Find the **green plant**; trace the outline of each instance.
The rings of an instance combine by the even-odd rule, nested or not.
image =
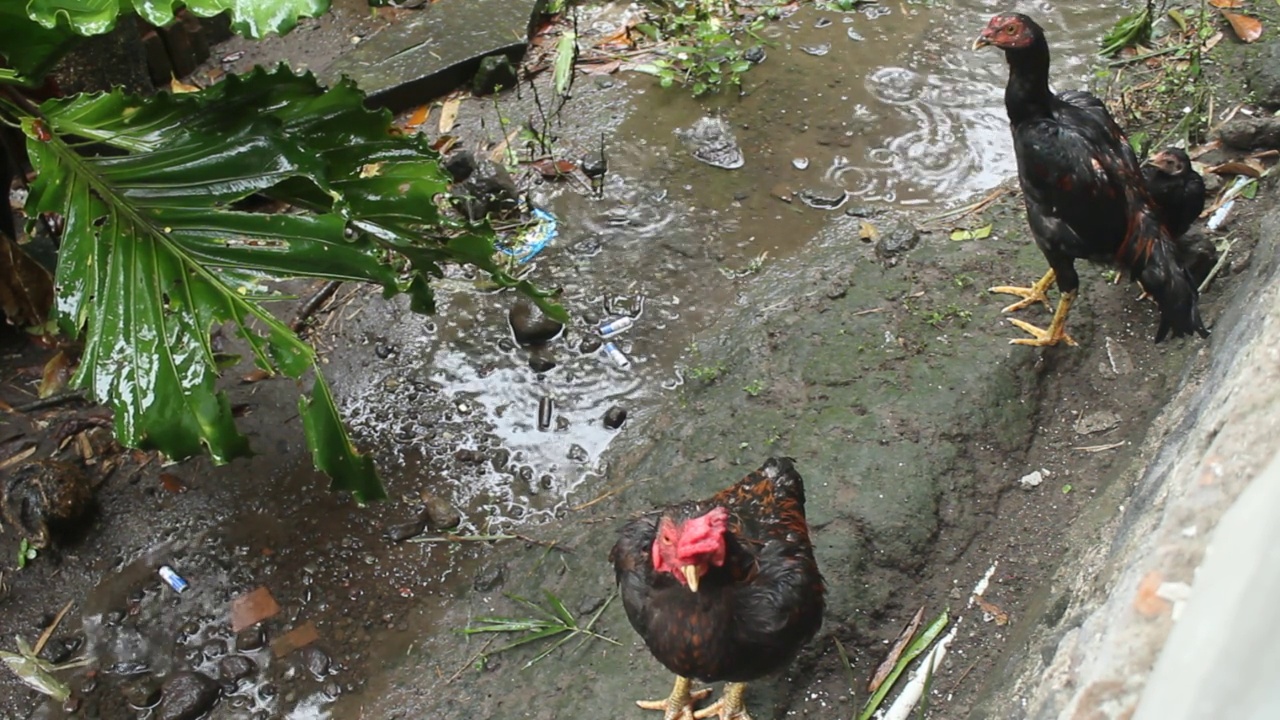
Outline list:
[[[1115,24],[1103,39],[1100,54],[1107,56],[1114,55],[1125,48],[1146,43],[1150,39],[1154,16],[1154,0],[1147,0],[1144,6],[1134,13],[1125,16]]]
[[[741,40],[742,35],[752,36],[764,21],[762,16],[746,23],[721,15],[726,5],[718,0],[655,0],[652,4],[655,9],[650,22],[637,25],[636,29],[661,46],[660,56],[652,62],[639,65],[634,69],[656,76],[664,88],[678,83],[689,88],[694,96],[713,93],[728,87],[740,88],[743,76],[751,66]]]
[[[30,562],[36,558],[38,554],[38,550],[32,546],[26,537],[20,540],[17,556],[17,565],[19,569],[23,568]]]
[[[694,366],[687,369],[685,373],[690,379],[708,384],[713,382],[718,379],[725,369],[722,365],[706,365]]]
[[[476,625],[470,625],[460,631],[466,635],[489,633],[522,633],[517,639],[491,652],[498,653],[544,639],[564,635],[554,644],[524,664],[523,668],[530,667],[575,637],[581,635],[582,641],[579,646],[592,638],[599,639],[614,645],[620,645],[618,641],[591,630],[615,596],[611,596],[592,615],[585,625],[580,625],[558,597],[545,590],[545,596],[549,609],[523,597],[508,595],[509,598],[531,609],[536,613],[535,617],[523,618],[489,617],[479,618]],[[477,661],[479,667],[483,667],[485,657],[483,653]]]
[[[54,297],[42,300],[62,333],[83,342],[82,360],[71,382],[114,411],[116,437],[124,445],[158,450],[177,460],[206,451],[217,464],[248,453],[248,440],[236,427],[228,399],[216,386],[222,367],[209,339],[213,328],[228,324],[239,334],[257,368],[295,378],[311,375],[311,392],[298,400],[305,433],[316,466],[362,501],[385,497],[371,459],[355,450],[312,348],[266,307],[287,297],[266,283],[294,276],[378,283],[386,296],[407,292],[415,312],[434,311],[430,281],[449,263],[469,263],[491,273],[498,285],[520,287],[556,318],[565,314],[531,285],[511,279],[494,261],[494,232],[486,223],[466,224],[443,212],[435,200],[450,182],[424,138],[397,134],[386,111],[367,111],[362,93],[348,81],[323,89],[310,74],[260,68],[197,92],[140,97],[114,91],[32,102],[22,88],[41,85],[48,71],[81,37],[108,32],[123,12],[136,11],[154,25],[171,23],[175,0],[0,2],[0,51],[11,67],[0,69],[0,121],[21,138],[35,175],[26,204],[29,234],[40,218],[62,218]],[[250,38],[289,31],[300,18],[326,11],[325,0],[187,0],[186,7],[200,16],[229,12],[233,28]],[[294,213],[255,213],[252,204],[261,197],[285,203]]]
[[[764,383],[759,379],[755,379],[745,386],[743,387],[743,391],[752,397],[756,397],[764,390]]]

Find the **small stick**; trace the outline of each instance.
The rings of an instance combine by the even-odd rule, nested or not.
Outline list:
[[[309,318],[315,314],[336,292],[343,282],[335,280],[328,282],[307,300],[299,310],[289,327],[295,332],[299,332]]]
[[[570,510],[576,512],[592,506],[614,495],[619,494],[636,483],[632,481],[607,491],[590,500],[570,508]]]
[[[490,645],[497,639],[496,636],[491,636],[485,643],[477,653],[470,658],[451,676],[445,682],[446,686],[456,680],[469,668],[473,666],[476,661],[483,656]]]
[[[1126,440],[1109,444],[1090,446],[1078,446],[1072,449],[1092,453],[1100,452],[1121,447],[1127,444]]]
[[[33,655],[38,655],[50,638],[52,634],[68,611],[72,606],[72,601],[68,601],[55,617],[49,626],[44,631],[33,648]]]
[[[69,402],[85,400],[86,393],[83,389],[68,391],[57,394],[20,405],[12,406],[12,412],[25,413],[50,407]]]
[[[1223,251],[1218,260],[1202,282],[1197,291],[1202,293],[1218,273],[1225,264],[1230,250],[1235,242],[1229,239],[1224,245]]]

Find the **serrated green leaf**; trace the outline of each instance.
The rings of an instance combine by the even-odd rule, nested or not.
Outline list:
[[[329,0],[28,0],[27,10],[31,18],[49,30],[67,24],[79,35],[97,35],[111,31],[122,14],[135,12],[152,25],[165,26],[173,21],[175,9],[185,6],[194,14],[203,17],[213,17],[226,11],[230,16],[232,27],[238,34],[257,40],[271,33],[285,34],[294,28],[301,17],[317,17],[329,9]],[[19,0],[10,0],[10,4],[18,4]]]
[[[299,411],[302,417],[308,444],[311,449],[315,466],[333,478],[332,488],[351,491],[360,503],[386,498],[386,494],[377,476],[371,457],[359,453],[350,441],[327,384],[321,374],[317,373],[311,398],[299,398]]]

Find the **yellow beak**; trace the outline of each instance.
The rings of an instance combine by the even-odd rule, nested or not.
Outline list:
[[[698,590],[699,579],[697,567],[693,565],[684,565],[682,570],[689,588],[692,592],[697,592]]]
[[[991,43],[986,37],[980,36],[973,42],[972,49],[976,51],[980,49],[991,45]]]

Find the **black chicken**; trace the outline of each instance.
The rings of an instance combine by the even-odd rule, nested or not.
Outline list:
[[[1080,285],[1073,261],[1081,259],[1112,263],[1125,271],[1157,301],[1161,316],[1155,342],[1160,342],[1172,331],[1174,338],[1194,332],[1208,336],[1199,314],[1196,288],[1186,270],[1176,261],[1169,231],[1161,223],[1146,190],[1138,161],[1122,131],[1098,98],[1085,92],[1065,92],[1055,96],[1048,87],[1049,49],[1041,27],[1026,15],[1014,13],[995,16],[974,43],[974,49],[992,45],[1004,50],[1011,71],[1005,94],[1029,225],[1037,245],[1049,262],[1050,270],[1030,288],[999,286],[991,291],[1018,295],[1024,299],[1005,308],[1005,313],[1048,300],[1045,291],[1056,280],[1062,296],[1048,330],[1014,319],[1010,321],[1033,336],[1010,341],[1016,344],[1047,346],[1063,341],[1076,344],[1065,332],[1065,322]]]
[[[1151,156],[1143,168],[1145,185],[1159,217],[1173,238],[1178,238],[1185,234],[1204,209],[1206,201],[1206,189],[1203,179],[1194,169],[1186,152],[1179,148],[1170,147]]]
[[[665,700],[637,702],[641,708],[664,711],[664,720],[687,720],[717,716],[722,720],[751,720],[742,701],[746,683],[786,666],[821,626],[825,588],[813,554],[805,518],[803,481],[789,458],[770,458],[761,468],[707,500],[666,507],[625,524],[610,555],[628,619],[656,658],[677,676],[672,694]],[[708,682],[727,681],[721,700],[695,713],[693,705],[711,693],[709,689],[690,692],[692,677]]]

